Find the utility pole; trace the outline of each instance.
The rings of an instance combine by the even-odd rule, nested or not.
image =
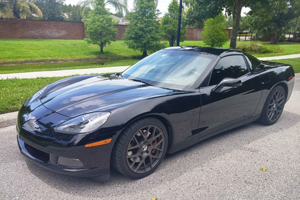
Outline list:
[[[182,0],[180,0],[179,11],[178,23],[177,36],[177,46],[180,46],[180,34],[181,30],[180,32],[181,28],[181,22],[182,8]]]

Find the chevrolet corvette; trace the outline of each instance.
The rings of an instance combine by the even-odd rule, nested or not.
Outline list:
[[[127,177],[135,179],[146,177],[155,171],[161,163],[166,154],[174,153],[212,136],[239,126],[256,121],[266,125],[272,125],[280,118],[285,104],[291,96],[294,84],[294,71],[291,65],[261,61],[250,55],[234,50],[217,48],[195,47],[173,47],[161,50],[145,58],[121,73],[117,73],[108,78],[98,75],[89,75],[66,78],[53,83],[43,88],[27,100],[18,113],[17,130],[17,140],[21,153],[34,162],[48,169],[63,174],[85,177],[96,177],[101,180],[108,180],[110,176],[111,166]]]

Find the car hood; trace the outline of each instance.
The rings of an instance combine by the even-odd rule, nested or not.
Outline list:
[[[104,79],[97,77],[93,77],[64,86],[54,90],[50,88],[46,88],[50,92],[43,94],[40,98],[41,103],[47,108],[58,113],[68,117],[82,115],[80,114],[96,111],[108,111],[120,106],[128,104],[137,101],[145,100],[146,99],[164,96],[174,94],[173,90],[150,86],[143,83],[125,79]]]

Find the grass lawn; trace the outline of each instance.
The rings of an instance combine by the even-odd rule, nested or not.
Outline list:
[[[75,69],[99,68],[103,67],[124,66],[130,66],[136,63],[139,60],[130,59],[128,60],[107,61],[99,62],[72,62],[54,63],[34,64],[30,64],[10,65],[0,66],[0,74],[17,73],[27,72],[46,71],[62,70]]]
[[[18,111],[21,107],[25,100],[31,96],[40,89],[49,84],[55,81],[62,79],[62,77],[55,77],[51,78],[47,78],[25,79],[16,79],[0,80],[0,114],[16,111]]]
[[[65,60],[88,59],[90,58],[95,59],[100,58],[104,59],[113,60],[129,59],[138,56],[142,54],[138,51],[132,50],[127,48],[123,41],[112,42],[111,45],[107,45],[104,49],[104,53],[100,54],[99,46],[95,45],[89,44],[84,40],[67,40],[45,39],[0,39],[0,63],[9,62],[36,61],[43,60],[47,61],[52,60]]]
[[[31,96],[36,92],[45,86],[51,83],[61,79],[66,78],[67,77],[52,77],[51,78],[47,78],[25,79],[14,79],[0,80],[0,114],[2,114],[19,110],[25,101],[25,100]],[[103,74],[103,76],[109,76],[112,74]]]
[[[300,58],[296,58],[294,59],[290,59],[274,60],[269,61],[272,62],[276,62],[288,64],[292,65],[294,69],[295,73],[300,73]]]
[[[125,45],[124,41],[117,41],[112,43],[104,48],[104,53],[100,55],[100,50],[98,45],[87,44],[86,40],[77,40],[35,39],[0,39],[0,63],[9,62],[36,61],[40,61],[61,60],[70,61],[78,59],[96,59],[98,58],[110,60],[122,60],[126,59],[139,58],[142,53],[138,51],[130,49]],[[262,57],[275,56],[279,55],[298,54],[300,53],[300,43],[279,43],[279,46],[285,51],[281,53],[261,54],[256,54],[253,56]],[[187,41],[179,43],[183,46],[207,46],[201,41]],[[230,42],[229,41],[222,47],[229,48]],[[242,43],[250,43],[246,41],[238,41],[237,44]],[[162,41],[165,45],[167,47],[167,41]],[[264,42],[265,45],[270,43]]]

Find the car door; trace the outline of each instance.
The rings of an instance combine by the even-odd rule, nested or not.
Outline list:
[[[208,85],[200,88],[201,98],[202,104],[199,125],[200,130],[204,130],[201,135],[209,134],[210,133],[251,118],[254,112],[257,107],[261,97],[261,83],[260,76],[250,72],[248,63],[246,63],[243,55],[231,55],[220,59],[213,69],[211,73]],[[231,78],[241,82],[234,86],[226,86],[221,88],[219,92],[212,90],[217,87],[220,82],[227,78]]]

